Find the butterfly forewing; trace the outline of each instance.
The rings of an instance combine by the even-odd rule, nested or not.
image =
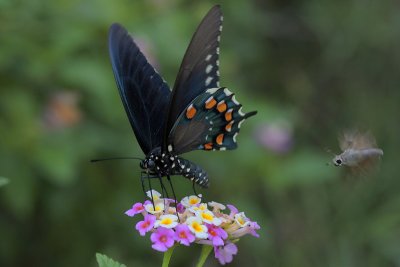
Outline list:
[[[198,96],[203,93],[208,89],[212,88],[219,87],[219,44],[223,18],[220,6],[216,5],[209,11],[200,24],[194,34],[181,64],[174,86],[170,102],[166,129],[164,139],[164,150],[166,147],[166,140],[172,128],[183,110]]]
[[[169,102],[170,90],[168,86],[160,76],[148,62],[135,43],[133,39],[121,25],[117,24],[113,24],[110,28],[109,33],[109,50],[113,71],[124,107],[139,144],[144,153],[147,154],[156,147],[161,146],[163,138],[163,131],[165,124],[165,114]]]

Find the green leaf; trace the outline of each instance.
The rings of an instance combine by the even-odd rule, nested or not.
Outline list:
[[[98,253],[96,253],[96,257],[99,267],[126,267],[126,265],[122,264],[119,263],[110,258],[105,255]]]
[[[9,183],[9,179],[4,177],[0,177],[0,187],[5,185]]]

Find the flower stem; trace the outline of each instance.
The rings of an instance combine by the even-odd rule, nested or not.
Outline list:
[[[175,246],[173,246],[164,253],[163,261],[162,263],[162,267],[168,267],[172,254],[174,250]]]
[[[207,245],[202,245],[202,248],[200,257],[198,262],[196,266],[197,267],[202,267],[204,264],[208,256],[213,248],[213,246]]]

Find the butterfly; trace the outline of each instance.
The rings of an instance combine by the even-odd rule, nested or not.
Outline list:
[[[208,174],[199,166],[192,162],[181,157],[180,155],[193,150],[231,150],[237,147],[237,138],[241,125],[245,119],[256,114],[256,112],[242,113],[242,106],[235,98],[234,94],[228,89],[219,85],[219,44],[223,18],[220,6],[216,5],[207,13],[194,34],[184,56],[172,92],[165,81],[149,63],[125,28],[119,24],[113,24],[109,31],[109,50],[113,71],[122,102],[137,140],[145,156],[140,165],[143,174],[156,178],[167,177],[169,181],[171,175],[182,175],[203,188],[207,188],[209,184]]]
[[[376,163],[380,158],[383,154],[383,150],[377,147],[375,139],[370,132],[362,133],[355,130],[350,131],[345,131],[342,136],[339,137],[339,146],[343,152],[340,154],[335,156],[332,161],[335,166],[340,166],[344,165],[350,167],[354,171],[358,172],[367,170],[376,164]]]

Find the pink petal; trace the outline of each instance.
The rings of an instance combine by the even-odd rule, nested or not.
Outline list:
[[[227,206],[230,210],[231,211],[229,216],[231,216],[231,217],[238,213],[238,209],[234,206],[229,204],[227,204]]]
[[[223,246],[224,244],[224,242],[221,237],[217,236],[212,239],[213,245],[214,246]]]
[[[125,213],[126,215],[132,217],[137,214],[133,209],[129,209],[131,210],[127,210]]]
[[[152,245],[152,248],[158,251],[163,252],[167,251],[168,249],[163,243],[159,242],[160,243],[156,243]]]
[[[227,244],[224,248],[224,250],[230,253],[231,254],[236,255],[238,251],[238,249],[236,245],[232,243]]]
[[[164,244],[167,248],[168,246],[168,248],[173,246],[175,241],[174,240],[171,236],[170,238],[168,238]]]

